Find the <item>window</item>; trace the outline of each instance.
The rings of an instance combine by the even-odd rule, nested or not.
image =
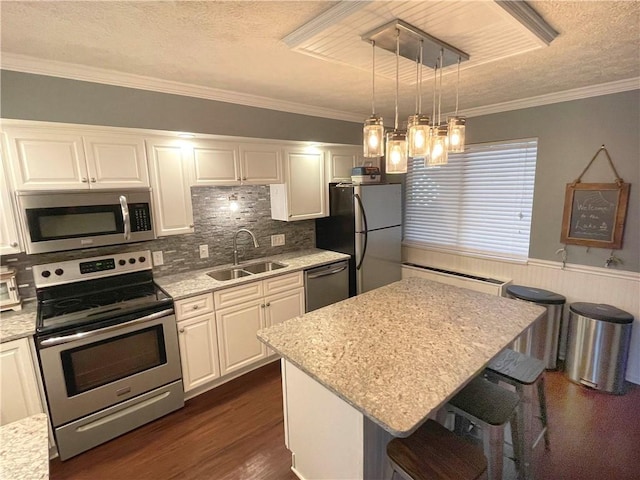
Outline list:
[[[404,237],[405,243],[446,249],[458,252],[465,252],[518,259],[527,258],[528,254],[537,149],[537,139],[528,139],[486,144],[469,145],[463,154],[449,154],[449,163],[443,166],[426,168],[422,159],[411,159],[406,180],[407,192]]]

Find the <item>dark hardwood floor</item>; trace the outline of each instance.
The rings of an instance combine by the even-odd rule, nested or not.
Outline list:
[[[138,479],[293,480],[297,478],[290,470],[290,454],[284,446],[281,385],[279,366],[276,362],[188,401],[183,409],[64,462],[54,459],[49,467],[51,480],[72,479],[110,480],[115,479]],[[615,396],[589,390],[569,382],[561,372],[547,372],[547,390],[551,436],[551,451],[536,448],[535,457],[539,479],[560,480],[623,480],[640,479],[640,387],[632,384],[624,396]]]

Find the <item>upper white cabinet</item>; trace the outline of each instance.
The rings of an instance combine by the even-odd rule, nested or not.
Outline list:
[[[11,190],[6,173],[4,162],[5,156],[0,153],[0,210],[2,214],[0,218],[0,255],[4,255],[21,252],[20,241],[12,199],[10,194]]]
[[[187,233],[192,233],[194,229],[190,187],[191,183],[191,167],[193,155],[192,150],[181,141],[175,138],[157,139],[146,140],[147,151],[149,162],[154,208],[154,218],[155,232],[157,236],[162,236]]]
[[[362,146],[336,146],[334,147],[329,147],[327,151],[327,183],[336,182],[351,182],[351,176],[352,168],[359,166],[374,166],[379,167],[380,158],[365,158],[363,155]]]
[[[44,412],[39,393],[36,372],[28,338],[22,338],[0,344],[0,379],[1,383],[0,394],[0,425],[4,425],[38,413]]]
[[[191,141],[193,145],[194,185],[229,185],[252,184],[268,184],[282,182],[281,148],[277,145],[254,143],[242,143],[206,140]]]
[[[325,200],[327,189],[325,181],[325,152],[316,149],[312,150],[303,147],[299,148],[285,148],[284,153],[284,184],[271,184],[271,206],[272,218],[276,220],[290,221],[310,219],[326,216],[326,209]]]
[[[149,180],[143,141],[136,136],[85,135],[80,131],[50,127],[10,127],[5,129],[15,188],[19,190],[91,189],[112,188],[149,187]]]

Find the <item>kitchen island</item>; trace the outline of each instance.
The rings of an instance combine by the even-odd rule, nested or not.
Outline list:
[[[285,440],[292,453],[292,469],[302,479],[324,478],[384,478],[387,466],[384,446],[394,436],[407,437],[486,366],[489,361],[546,312],[538,305],[486,294],[417,278],[408,278],[257,332],[258,338],[283,357],[283,380],[285,416]]]

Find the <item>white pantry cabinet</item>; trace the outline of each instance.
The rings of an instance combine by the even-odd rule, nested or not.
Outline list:
[[[191,177],[192,149],[179,139],[173,138],[154,138],[145,140],[149,162],[152,189],[155,232],[158,237],[163,236],[190,233],[194,232],[193,216],[191,196]]]
[[[304,314],[304,293],[302,272],[295,272],[214,292],[214,300],[220,352],[220,364],[222,375],[232,372],[265,358],[272,353],[255,337],[258,330],[300,315]]]
[[[229,185],[252,184],[269,184],[282,182],[281,149],[277,144],[243,143],[208,140],[196,140],[191,142],[193,146],[194,180],[194,185]]]
[[[182,366],[184,392],[186,392],[212,381],[220,377],[218,345],[215,315],[213,305],[213,295],[210,293],[176,301],[175,306],[181,362]]]
[[[0,209],[1,213],[0,222],[0,255],[5,255],[21,252],[20,242],[13,201],[12,201],[10,184],[7,176],[4,161],[5,157],[0,151]]]
[[[9,127],[5,129],[14,182],[16,190],[104,189],[115,188],[149,187],[149,179],[143,139],[133,135],[103,135],[93,131],[90,134],[79,129],[48,127],[42,127]]]
[[[310,219],[326,216],[326,208],[325,201],[327,189],[325,178],[325,152],[318,149],[309,149],[305,147],[284,149],[284,184],[271,184],[271,206],[272,218],[276,220],[291,221]]]
[[[44,411],[38,389],[37,378],[28,338],[23,338],[0,344],[0,424],[1,426]]]
[[[365,158],[363,155],[362,146],[333,146],[328,148],[327,153],[327,183],[336,182],[351,182],[351,176],[352,168],[359,166],[363,166],[367,165],[374,166],[379,166],[379,158]]]

